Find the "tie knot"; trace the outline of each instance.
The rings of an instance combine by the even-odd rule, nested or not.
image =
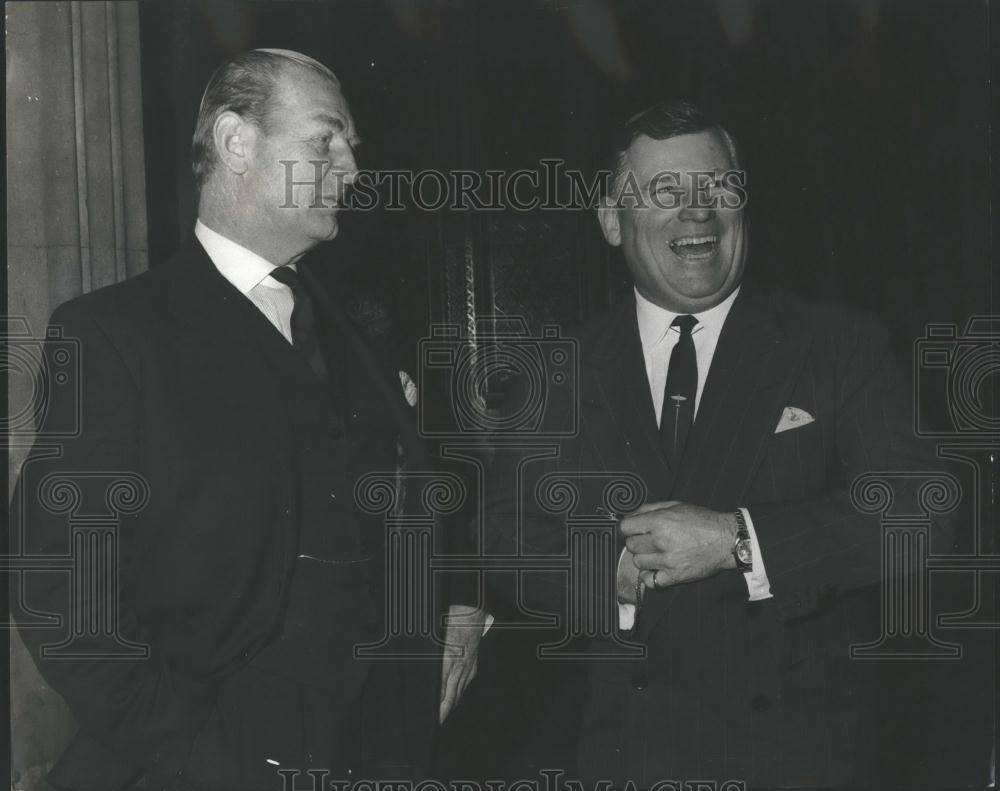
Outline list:
[[[677,327],[682,335],[690,335],[693,329],[698,323],[696,318],[691,315],[680,315],[674,319],[671,326]]]
[[[287,266],[274,267],[270,273],[270,277],[287,286],[295,291],[299,284],[299,276],[297,271]]]

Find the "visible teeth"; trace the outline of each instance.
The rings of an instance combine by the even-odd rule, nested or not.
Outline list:
[[[691,237],[674,240],[671,244],[675,246],[684,246],[708,243],[713,243],[717,241],[717,237],[713,235],[698,237]]]

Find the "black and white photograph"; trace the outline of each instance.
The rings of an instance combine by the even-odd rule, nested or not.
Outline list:
[[[11,791],[752,791],[758,789],[995,789],[1000,665],[1000,313],[993,241],[996,4],[984,0],[15,0],[5,2],[6,298],[2,344],[8,484],[2,567],[7,598],[5,751]]]

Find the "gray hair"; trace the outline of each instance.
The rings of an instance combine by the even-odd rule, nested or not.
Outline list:
[[[282,69],[292,65],[309,68],[339,85],[339,81],[330,69],[314,59],[295,51],[280,49],[256,49],[235,55],[218,67],[209,80],[201,100],[192,143],[192,168],[199,191],[219,161],[214,142],[214,124],[222,112],[234,112],[267,132],[278,79]]]

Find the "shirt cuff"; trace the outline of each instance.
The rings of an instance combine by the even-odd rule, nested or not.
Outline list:
[[[634,625],[636,609],[634,604],[618,602],[619,628],[624,631],[631,630]],[[620,570],[621,563],[627,550],[623,549],[620,555],[616,569]]]
[[[750,539],[752,555],[752,570],[743,574],[746,582],[750,601],[758,601],[773,597],[768,580],[765,566],[751,516],[746,508],[739,508],[745,520]]]
[[[469,605],[450,605],[448,613],[449,616],[455,616],[470,615],[476,612],[479,608]],[[484,612],[485,616],[482,635],[485,635],[490,629],[495,621],[495,617],[491,614]]]

